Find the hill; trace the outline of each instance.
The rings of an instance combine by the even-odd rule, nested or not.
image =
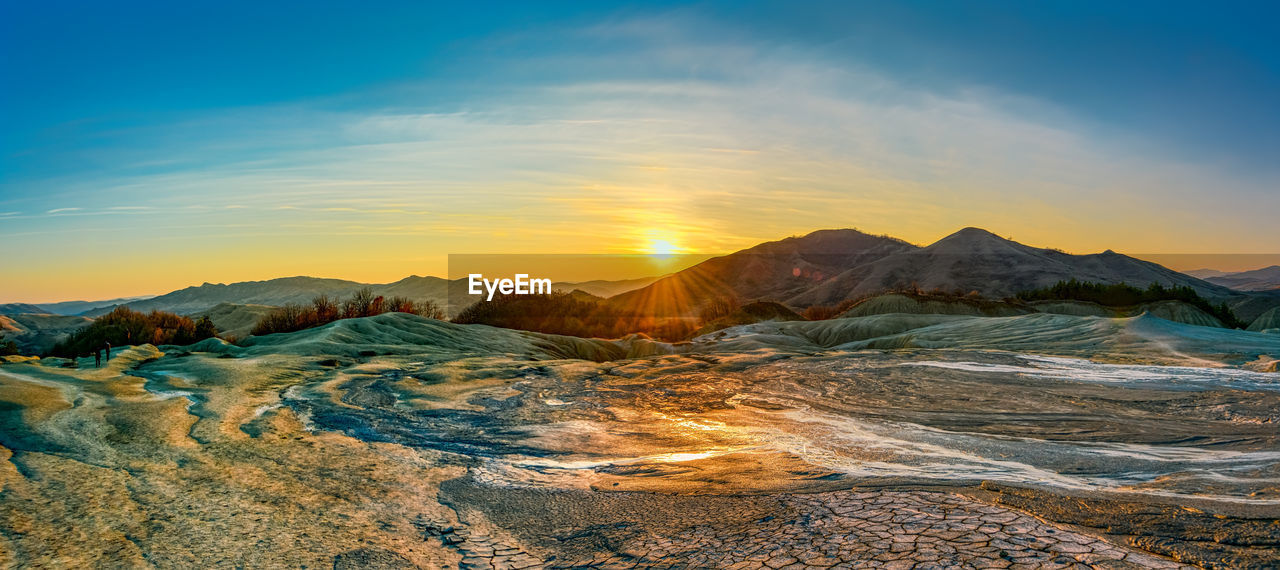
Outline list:
[[[1206,281],[1240,291],[1263,291],[1280,290],[1280,265],[1274,265],[1269,267],[1248,271],[1222,274],[1206,277]]]
[[[78,315],[102,307],[110,307],[122,304],[139,301],[151,298],[153,296],[135,296],[113,299],[93,301],[71,301],[36,304],[42,311],[62,315]]]
[[[1186,274],[1201,279],[1206,279],[1213,277],[1218,277],[1232,273],[1215,269],[1203,268],[1194,270],[1182,271]]]
[[[1238,291],[1210,280],[1229,278],[1222,276],[1204,280],[1112,251],[1077,256],[1053,249],[1028,246],[977,228],[965,228],[923,248],[889,236],[875,236],[851,229],[830,229],[770,242],[705,261],[687,269],[658,278],[552,284],[554,289],[603,297],[619,311],[657,318],[689,318],[699,315],[706,306],[724,301],[739,306],[758,301],[778,302],[794,312],[816,307],[831,315],[858,300],[891,291],[940,292],[1000,299],[1070,279],[1110,284],[1125,283],[1143,287],[1155,282],[1167,287],[1187,287],[1216,305],[1224,302],[1246,323],[1280,304],[1280,289],[1265,291]],[[289,303],[307,303],[319,294],[342,299],[367,286],[376,295],[436,303],[454,317],[476,300],[467,294],[467,280],[412,276],[391,283],[367,284],[347,280],[297,277],[226,284],[207,283],[149,298],[118,300],[139,311],[158,310],[188,315],[203,314],[222,304],[280,306]],[[36,310],[62,313],[79,309],[93,302],[73,301],[34,306]],[[1275,268],[1237,274],[1230,278],[1266,279]],[[118,303],[83,312],[88,317],[107,313]],[[8,309],[31,312],[32,305]]]
[[[0,315],[0,334],[7,340],[12,340],[22,354],[36,354],[43,353],[75,331],[91,323],[93,319],[77,316],[56,315],[47,313],[26,313],[10,315]]]
[[[1022,291],[1045,287],[1067,279],[1104,283],[1128,283],[1143,286],[1154,283],[1170,286],[1186,286],[1207,297],[1224,299],[1233,293],[1227,289],[1155,264],[1110,251],[1097,254],[1075,255],[1052,249],[1027,246],[977,228],[965,228],[926,247],[892,256],[850,269],[806,293],[788,301],[799,306],[834,303],[848,298],[896,288],[913,287],[923,290],[976,291],[988,298],[1011,297]]]
[[[707,260],[692,267],[662,278],[645,287],[613,297],[609,301],[659,317],[692,316],[708,303],[716,299],[730,297],[744,301],[773,300],[796,306],[792,300],[851,267],[865,265],[892,255],[915,251],[917,247],[896,238],[869,235],[852,229],[816,231],[805,236],[764,243],[732,254]]]
[[[858,302],[839,316],[843,318],[899,313],[906,314],[940,314],[982,316],[1011,316],[1035,312],[1035,309],[1022,304],[976,298],[956,297],[898,292],[871,297]]]
[[[1071,279],[1109,284],[1127,283],[1143,287],[1155,282],[1167,287],[1186,287],[1217,304],[1225,301],[1246,323],[1273,306],[1280,306],[1280,296],[1240,292],[1148,262],[1108,250],[1100,254],[1074,255],[1053,249],[1028,246],[977,228],[965,228],[923,248],[890,237],[872,236],[853,230],[826,230],[761,245],[707,261],[663,278],[644,288],[613,297],[609,301],[660,316],[690,316],[718,298],[730,297],[741,303],[764,300],[780,302],[794,309],[834,306],[889,291],[936,291],[1002,299]]]
[[[645,287],[662,277],[644,277],[635,279],[615,280],[595,280],[580,282],[561,282],[553,283],[553,290],[562,290],[571,292],[575,290],[598,297],[607,298],[629,291]]]
[[[1164,300],[1120,306],[1109,306],[1081,300],[998,300],[941,294],[895,292],[867,298],[855,303],[838,318],[851,318],[889,314],[981,316],[990,317],[1004,317],[1039,313],[1116,318],[1147,314],[1170,321],[1193,325],[1224,328],[1222,321],[1193,304],[1175,300]]]
[[[301,276],[267,280],[220,284],[207,283],[178,290],[160,296],[118,300],[101,304],[79,301],[23,307],[23,312],[55,312],[61,314],[79,309],[87,316],[99,316],[123,305],[142,312],[157,310],[197,316],[221,304],[279,306],[291,303],[306,304],[319,295],[344,298],[367,286],[376,296],[407,298],[416,302],[429,301],[445,308],[451,298],[455,300],[450,315],[455,314],[468,305],[466,279],[447,280],[430,276],[410,276],[395,282],[380,284],[369,284],[345,280]],[[606,297],[650,284],[657,278],[641,278],[615,281],[599,280],[577,283],[553,283],[553,289],[568,291],[578,289],[597,296]]]
[[[703,324],[693,335],[699,335],[734,326],[769,321],[801,321],[805,318],[786,307],[778,303],[763,301],[758,301],[740,307],[728,314],[713,319]]]
[[[1045,314],[1034,314],[1006,317],[981,317],[958,315],[922,315],[892,314],[821,321],[767,322],[736,327],[695,338],[692,350],[736,352],[764,348],[806,352],[834,349],[838,350],[932,348],[1011,351],[1032,354],[1086,358],[1109,362],[1174,364],[1195,366],[1244,365],[1280,353],[1280,336],[1176,323],[1147,314],[1125,318],[1114,318]]]
[[[188,315],[193,318],[208,317],[213,323],[219,332],[219,336],[223,338],[243,338],[248,336],[250,332],[260,319],[276,307],[267,305],[245,304],[221,303],[213,308]]]
[[[1271,309],[1253,320],[1248,329],[1250,331],[1258,332],[1271,331],[1280,331],[1280,307]]]
[[[308,277],[303,276],[226,284],[202,284],[140,301],[130,302],[125,305],[136,311],[158,310],[182,314],[193,314],[209,310],[222,303],[278,306],[290,303],[306,303],[318,295],[328,295],[332,297],[346,297],[367,286],[377,295],[406,297],[416,301],[427,300],[441,304],[446,296],[446,281],[440,278],[411,276],[393,283],[371,285],[345,280]],[[95,316],[111,311],[114,307],[99,307],[85,314]]]
[[[35,305],[20,303],[11,303],[7,304],[0,304],[0,315],[35,314],[49,314],[49,312]]]

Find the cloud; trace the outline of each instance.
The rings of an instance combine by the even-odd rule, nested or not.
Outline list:
[[[255,223],[268,236],[308,235],[340,221],[347,235],[468,235],[470,247],[502,251],[516,240],[494,237],[499,229],[526,246],[558,251],[627,249],[660,233],[700,251],[724,251],[811,229],[855,226],[926,242],[965,225],[984,225],[1032,243],[1079,249],[1227,248],[1250,239],[1280,242],[1280,231],[1267,224],[1267,206],[1279,206],[1263,182],[1163,155],[1157,143],[1081,119],[1045,102],[980,86],[940,93],[898,80],[891,73],[833,58],[811,46],[739,41],[729,33],[707,33],[707,24],[680,17],[612,20],[583,30],[527,35],[519,58],[493,61],[477,82],[500,87],[478,92],[448,78],[381,88],[378,107],[315,101],[221,112],[150,129],[148,136],[99,158],[127,164],[187,165],[141,175],[125,169],[108,177],[68,182],[73,196],[99,211],[137,209],[199,218],[213,228]],[[601,50],[568,52],[546,47],[562,38],[589,40]],[[1187,227],[1212,229],[1213,239],[1193,238]],[[54,206],[48,214],[81,210]],[[1204,189],[1233,189],[1211,197]],[[353,92],[346,101],[371,99]]]

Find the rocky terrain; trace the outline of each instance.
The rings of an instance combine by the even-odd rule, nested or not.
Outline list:
[[[817,322],[763,323],[729,329],[684,345],[559,337],[389,314],[252,339],[242,348],[212,338],[189,347],[126,347],[102,368],[52,358],[0,365],[0,563],[12,566],[289,566],[470,568],[730,566],[747,567],[1268,567],[1280,560],[1279,489],[1275,484],[1277,376],[1250,367],[1280,353],[1278,336],[1182,325],[1148,317],[1121,319],[1043,315],[990,318],[947,315],[885,315]]]

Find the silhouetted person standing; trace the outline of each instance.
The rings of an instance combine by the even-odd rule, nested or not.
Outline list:
[[[105,342],[105,358],[108,363],[110,359],[110,357],[111,346],[110,342]]]
[[[95,368],[100,368],[102,361],[102,349],[95,350]]]

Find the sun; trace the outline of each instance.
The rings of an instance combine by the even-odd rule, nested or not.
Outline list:
[[[648,245],[648,253],[652,255],[673,255],[681,252],[682,248],[671,241],[666,239],[651,239]]]

